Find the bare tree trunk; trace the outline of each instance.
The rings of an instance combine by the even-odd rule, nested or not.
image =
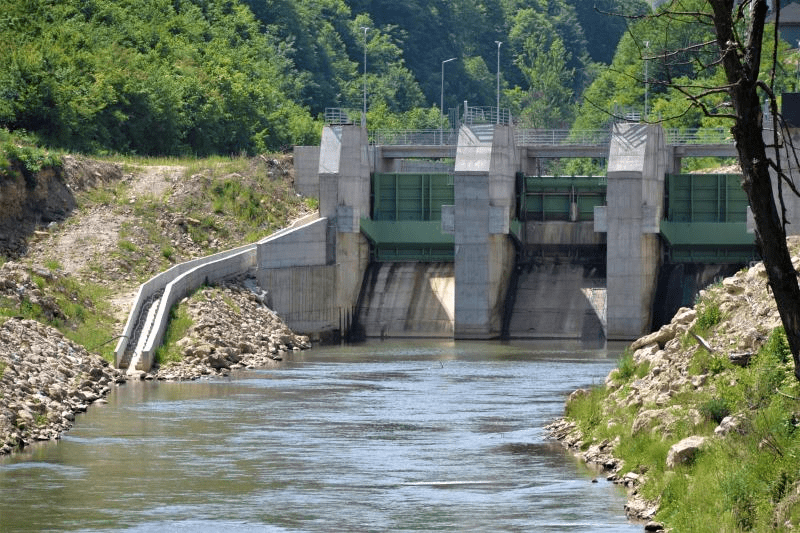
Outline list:
[[[756,225],[756,238],[768,276],[768,280],[778,308],[795,364],[794,376],[800,381],[800,287],[789,253],[783,224],[775,203],[765,143],[763,139],[761,104],[758,93],[758,80],[764,30],[764,22],[767,12],[766,0],[752,0],[750,4],[750,18],[748,26],[747,41],[743,46],[739,46],[734,31],[734,0],[708,0],[713,9],[716,36],[729,85],[729,92],[736,117],[732,130],[738,153],[743,176],[743,188],[747,194]]]

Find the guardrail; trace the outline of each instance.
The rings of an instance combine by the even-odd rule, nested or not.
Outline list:
[[[489,107],[480,107],[466,106],[463,118],[463,122],[470,125],[477,124],[512,124],[512,117],[509,109],[505,108]]]
[[[418,130],[376,130],[368,134],[370,144],[386,146],[408,146],[431,145],[449,145],[456,146],[459,131],[451,129],[420,129]]]
[[[568,144],[575,145],[600,146],[609,144],[611,136],[611,130],[565,130],[520,129],[516,131],[515,140],[518,145],[564,145]]]
[[[610,144],[611,130],[524,129],[520,129],[515,132],[516,145],[566,145],[601,146]],[[457,145],[458,131],[453,129],[439,130],[430,129],[428,130],[375,130],[369,133],[370,143],[374,145],[390,146],[433,145]],[[676,128],[664,129],[666,145],[729,144],[734,141],[729,130],[724,128],[678,129]]]

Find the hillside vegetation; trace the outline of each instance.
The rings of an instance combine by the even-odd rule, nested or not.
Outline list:
[[[575,391],[566,404],[566,420],[551,427],[557,436],[582,454],[587,461],[598,462],[612,471],[611,478],[629,487],[632,499],[627,510],[634,516],[661,521],[669,530],[687,532],[752,531],[791,531],[800,523],[800,386],[794,377],[792,359],[773,298],[767,289],[765,267],[760,263],[718,283],[701,294],[693,309],[681,309],[667,326],[634,342],[604,382],[590,390]],[[800,240],[790,238],[796,268],[800,267]]]
[[[9,259],[0,260],[0,317],[29,317],[59,328],[67,337],[110,359],[115,342],[111,342],[126,319],[137,285],[174,264],[254,241],[286,226],[289,221],[316,208],[316,202],[299,197],[292,188],[293,170],[291,157],[279,155],[250,158],[217,158],[194,160],[133,158],[113,163],[65,156],[55,176],[46,179],[60,183],[74,197],[75,208],[67,216],[43,226],[36,210],[19,213],[18,225],[29,219],[35,230],[21,234],[22,249],[2,250]],[[30,191],[21,172],[12,170],[0,182],[4,190]],[[41,173],[33,175],[35,181],[43,179]]]
[[[574,102],[601,63],[610,61],[612,48],[625,30],[624,19],[598,15],[589,4],[574,7],[564,0],[460,0],[455,2],[432,0],[362,2],[358,0],[222,0],[70,0],[55,2],[0,0],[0,40],[15,45],[0,49],[0,127],[35,134],[48,146],[86,153],[121,153],[145,155],[194,155],[260,153],[279,150],[295,144],[315,144],[319,136],[321,115],[327,106],[360,110],[366,80],[370,127],[439,127],[442,60],[457,58],[448,65],[444,90],[446,110],[468,100],[471,105],[495,106],[496,70],[501,71],[504,106],[543,125],[564,127],[571,121]],[[646,9],[646,3],[605,0],[594,3],[610,13]],[[503,42],[498,66],[496,41]],[[364,80],[364,53],[368,70]]]

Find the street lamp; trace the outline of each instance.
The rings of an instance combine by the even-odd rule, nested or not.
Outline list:
[[[497,91],[496,89],[497,97],[497,124],[501,123],[500,122],[500,49],[502,42],[500,41],[494,41],[497,45]]]
[[[363,62],[364,67],[363,82],[363,110],[361,122],[362,127],[366,127],[367,99],[367,33],[370,28],[363,26],[361,28],[364,33],[364,39]]]
[[[454,57],[449,59],[442,61],[441,68],[441,82],[440,105],[440,144],[443,144],[443,123],[444,119],[443,108],[443,102],[444,80],[444,64],[453,61],[457,59]]]
[[[648,93],[649,89],[648,78],[648,58],[646,57],[649,52],[649,41],[644,41],[645,48],[646,50],[644,59],[645,81],[644,79],[645,87],[645,94],[644,117],[645,121],[647,120],[648,112]]]

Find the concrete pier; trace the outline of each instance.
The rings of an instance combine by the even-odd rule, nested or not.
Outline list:
[[[653,302],[660,258],[659,227],[663,206],[664,177],[667,169],[667,161],[663,130],[657,125],[623,123],[614,126],[609,153],[607,180],[607,205],[596,210],[596,230],[607,232],[607,339],[632,339],[650,330]]]
[[[460,129],[455,166],[454,234],[455,238],[455,337],[485,339],[499,336],[501,332],[505,293],[513,267],[515,252],[509,234],[510,221],[513,215],[515,202],[514,182],[517,164],[512,127],[500,124],[470,127],[464,126]]]
[[[320,220],[291,234],[280,236],[259,246],[257,275],[260,285],[269,292],[274,310],[281,315],[291,328],[300,333],[335,334],[347,335],[353,320],[353,315],[369,256],[368,242],[360,233],[359,217],[369,215],[370,181],[370,170],[366,129],[356,125],[325,126],[319,151],[317,175],[320,206]],[[304,186],[313,190],[313,180],[306,179]],[[310,172],[301,164],[304,174]],[[309,151],[311,158],[317,154]]]

